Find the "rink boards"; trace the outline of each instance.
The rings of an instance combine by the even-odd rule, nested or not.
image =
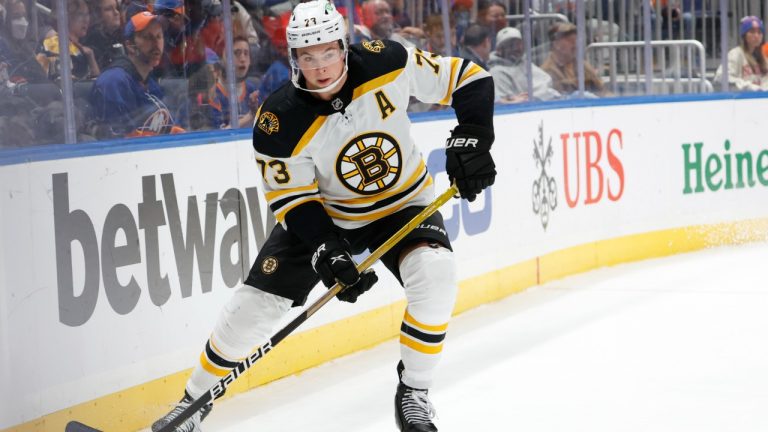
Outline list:
[[[242,281],[274,221],[266,210],[248,134],[204,134],[149,142],[130,147],[101,143],[0,155],[0,274],[3,282],[0,303],[0,430],[62,430],[65,422],[76,417],[108,430],[137,430],[177,399],[221,306]],[[495,186],[473,203],[453,201],[442,209],[455,250],[461,284],[456,313],[546,281],[603,266],[720,245],[768,238],[768,142],[764,131],[766,99],[726,96],[722,98],[600,101],[593,106],[577,103],[529,111],[515,107],[497,109],[494,154],[499,173]],[[229,390],[228,396],[396,336],[403,311],[402,291],[382,266],[376,266],[382,281],[354,305],[331,302]],[[447,187],[442,144],[455,121],[445,114],[415,122],[412,133],[421,146],[439,193]]]

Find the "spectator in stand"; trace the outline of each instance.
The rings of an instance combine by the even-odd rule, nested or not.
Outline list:
[[[409,27],[413,26],[413,22],[408,14],[405,9],[405,0],[385,0],[389,6],[389,10],[392,15],[392,23],[396,29],[405,27]]]
[[[223,55],[224,47],[224,34],[223,21],[221,17],[221,3],[213,0],[187,0],[185,5],[184,0],[155,0],[153,7],[154,13],[165,18],[167,25],[165,32],[165,47],[164,58],[155,74],[164,77],[190,77],[206,64],[206,57],[205,48],[211,48],[219,56]]]
[[[99,77],[94,84],[90,96],[93,118],[101,124],[99,138],[148,136],[181,131],[174,124],[170,111],[162,101],[164,93],[150,73],[161,62],[164,45],[163,28],[158,16],[145,11],[136,14],[126,23],[124,34],[124,45],[128,56],[118,58]]]
[[[762,21],[757,16],[745,16],[740,22],[739,30],[740,38],[740,45],[728,51],[728,81],[732,89],[742,91],[753,91],[768,90],[768,66],[762,48],[765,29]],[[717,70],[714,78],[715,84],[722,79],[722,65]]]
[[[442,14],[434,14],[426,17],[424,24],[424,30],[426,37],[426,43],[424,46],[424,50],[443,56],[451,56],[458,57],[457,40],[456,38],[455,23],[452,17],[449,20],[449,26],[451,30],[450,39],[451,46],[448,51],[445,47],[445,35],[442,18]]]
[[[507,10],[505,3],[498,0],[489,1],[485,0],[478,3],[478,10],[477,23],[488,27],[492,38],[492,49],[495,49],[496,43],[495,37],[498,31],[508,26],[508,22],[506,18]]]
[[[414,26],[413,23],[405,8],[405,0],[386,0],[390,7],[395,27],[400,29]]]
[[[679,0],[674,0],[671,2],[668,0],[662,0],[657,4],[657,0],[650,0],[651,4],[651,18],[655,36],[657,24],[661,25],[660,31],[662,39],[666,40],[671,39],[693,39],[693,23],[694,17],[691,11],[690,3],[687,8],[683,8]],[[697,11],[702,11],[701,5],[698,5]],[[657,19],[657,12],[661,15],[661,19]],[[672,35],[668,34],[671,27]],[[681,35],[681,27],[684,29]]]
[[[145,11],[153,11],[153,0],[123,0],[121,4],[120,10],[121,18],[121,22],[126,23],[134,14]]]
[[[362,23],[362,10],[361,1],[353,1],[353,20],[356,25]],[[347,0],[332,0],[336,8],[342,15],[346,21],[348,18],[347,4]],[[280,16],[291,11],[291,9],[279,11],[275,12],[273,7],[273,11],[272,15],[276,16]],[[287,5],[290,6],[290,3]]]
[[[406,46],[418,45],[413,42],[418,41],[424,36],[422,30],[414,27],[396,28],[390,6],[388,2],[384,0],[370,0],[362,5],[362,25],[355,25],[355,40],[360,41],[383,40],[394,40]]]
[[[362,5],[363,21],[362,36],[370,40],[381,40],[390,39],[394,31],[394,22],[390,6],[385,0],[370,0]]]
[[[240,3],[234,0],[231,3],[231,12],[233,21],[234,33],[235,36],[241,35],[246,36],[250,45],[254,47],[258,47],[260,43],[259,37],[248,10]]]
[[[550,47],[550,54],[540,67],[552,77],[554,89],[567,96],[579,91],[576,54],[577,34],[577,27],[570,23],[558,22],[551,26],[549,31]],[[585,62],[584,67],[584,77],[585,95],[589,97],[604,96],[608,94],[606,88],[594,68]]]
[[[153,73],[157,77],[187,77],[195,72],[198,67],[205,64],[205,46],[194,30],[202,28],[203,18],[202,8],[200,1],[190,2],[189,9],[185,8],[183,0],[156,0],[151,8],[153,13],[164,18],[166,24],[164,32],[165,46],[163,50],[163,59]],[[192,23],[193,13],[197,18],[196,23]]]
[[[10,0],[6,7],[5,21],[0,28],[0,62],[5,64],[4,71],[11,83],[19,83],[24,82],[35,83],[47,81],[47,76],[35,58],[34,52],[36,44],[30,31],[26,5],[22,0]]]
[[[464,31],[463,42],[459,49],[459,53],[460,57],[470,60],[484,69],[488,70],[487,63],[490,57],[491,49],[491,38],[490,33],[487,27],[477,24],[472,24]]]
[[[269,31],[270,40],[274,51],[275,58],[263,75],[259,88],[258,93],[261,103],[272,93],[284,84],[290,81],[291,73],[286,36],[286,29],[291,15],[290,10],[279,17],[264,17],[264,24],[265,30]]]
[[[176,123],[184,123],[191,130],[208,130],[219,127],[212,125],[213,111],[212,105],[216,95],[216,86],[223,71],[218,55],[210,48],[205,48],[206,58],[205,65],[189,77],[187,81],[187,94],[182,96],[183,102],[178,104],[179,111],[175,115]]]
[[[90,20],[90,15],[88,5],[84,0],[70,0],[67,4],[69,39],[68,45],[71,61],[72,77],[75,81],[97,77],[100,72],[93,50],[82,42],[88,31]],[[44,39],[36,57],[42,68],[50,78],[55,79],[59,77],[59,55],[60,43],[58,35],[54,32],[49,32],[49,36]]]
[[[222,6],[220,0],[202,0],[202,20],[198,25],[196,20],[192,20],[193,29],[199,28],[199,38],[203,46],[203,52],[206,47],[214,50],[220,57],[224,54],[225,44],[224,36],[225,32],[222,14]],[[234,28],[236,32],[233,36],[246,35],[237,22],[233,22]],[[186,0],[193,6],[197,0]],[[191,7],[190,10],[192,12],[197,8]],[[191,12],[191,17],[195,16]]]
[[[413,25],[413,22],[405,9],[405,0],[385,0],[389,4],[393,22],[393,35],[389,38],[407,46],[420,46],[425,34],[422,29]]]
[[[471,0],[452,0],[451,13],[456,22],[456,32],[458,40],[463,41],[464,33],[471,24],[471,13],[474,2]],[[489,34],[490,36],[490,30],[488,30]]]
[[[163,58],[159,66],[154,72],[155,75],[167,77],[174,76],[183,76],[184,72],[183,67],[185,62],[186,46],[186,35],[189,21],[184,4],[182,0],[156,0],[150,9],[155,14],[163,18],[165,23]],[[204,52],[200,55],[204,58]]]
[[[47,78],[34,57],[34,38],[30,37],[29,24],[24,3],[19,0],[11,0],[6,3],[0,2],[0,148],[16,148],[27,147],[39,143],[37,136],[36,112],[40,110],[37,100],[24,92],[16,92],[29,82],[46,82]],[[50,84],[50,99],[54,99],[58,89],[55,85]]]
[[[116,57],[122,55],[121,33],[122,29],[120,12],[118,8],[117,0],[91,0],[90,4],[91,18],[91,25],[86,36],[83,40],[84,44],[92,48],[94,52],[98,66],[102,70],[108,67]]]
[[[221,73],[215,87],[215,93],[214,98],[211,102],[212,112],[212,124],[214,128],[240,128],[252,126],[254,121],[254,115],[258,106],[259,93],[256,84],[246,78],[250,67],[250,47],[248,39],[243,36],[236,36],[233,41],[233,50],[239,117],[239,122],[233,126],[230,116],[229,90],[227,86],[226,73]]]
[[[507,27],[498,32],[496,50],[491,53],[489,62],[490,70],[494,83],[496,101],[502,103],[515,103],[532,100],[543,101],[558,99],[561,95],[553,87],[552,77],[535,65],[531,64],[533,81],[533,97],[529,97],[526,65],[524,61],[524,47],[521,33],[517,28]]]

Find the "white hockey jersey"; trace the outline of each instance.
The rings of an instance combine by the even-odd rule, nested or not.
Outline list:
[[[289,210],[309,201],[319,201],[337,226],[347,229],[358,228],[410,205],[427,205],[434,199],[433,182],[422,156],[410,134],[410,121],[406,112],[411,95],[423,102],[450,105],[455,92],[478,80],[489,77],[489,73],[466,59],[439,56],[413,48],[407,49],[394,41],[372,41],[350,46],[348,61],[349,68],[347,81],[332,101],[322,101],[288,83],[268,98],[258,111],[254,127],[253,141],[256,157],[263,179],[265,196],[277,220],[283,224]],[[442,141],[449,135],[446,129],[446,135],[433,138]]]

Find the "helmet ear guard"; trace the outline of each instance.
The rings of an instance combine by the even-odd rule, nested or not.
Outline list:
[[[295,87],[312,92],[327,92],[336,87],[348,70],[347,59],[348,48],[346,23],[343,17],[336,9],[332,1],[328,0],[316,0],[298,4],[294,9],[289,21],[286,31],[287,46],[292,73],[291,80]],[[311,90],[301,87],[299,80],[301,72],[295,57],[296,49],[335,41],[341,41],[344,53],[344,70],[340,77],[333,83],[322,89],[316,90]]]

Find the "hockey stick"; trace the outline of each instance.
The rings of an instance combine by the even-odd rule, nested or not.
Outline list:
[[[205,405],[221,395],[229,385],[278,344],[334,297],[343,290],[343,286],[337,283],[289,323],[275,334],[272,338],[247,357],[220,380],[206,393],[193,402],[173,420],[157,431],[159,432],[172,432],[179,425]],[[364,261],[357,266],[357,270],[361,273],[370,267],[395,245],[427,218],[433,214],[445,203],[458,193],[457,187],[453,185],[444,192],[405,225],[398,230],[394,235],[370,254]]]
[[[337,283],[267,341],[242,361],[220,380],[207,392],[194,401],[183,411],[167,424],[158,430],[158,432],[172,432],[182,423],[207,404],[223,393],[227,387],[303,323],[334,297],[343,290],[343,286]],[[375,250],[362,262],[356,268],[361,273],[370,267],[414,229],[458,193],[457,187],[452,185],[393,235],[384,243]]]

